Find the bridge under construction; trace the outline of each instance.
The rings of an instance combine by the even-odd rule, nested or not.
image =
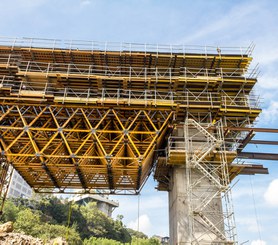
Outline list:
[[[169,191],[170,234],[170,244],[236,244],[237,239],[232,206],[230,183],[238,174],[268,174],[268,169],[259,164],[247,164],[241,159],[263,159],[278,160],[277,154],[268,154],[243,151],[247,144],[278,144],[273,141],[252,140],[256,132],[278,133],[278,129],[256,128],[254,124],[261,111],[259,99],[253,92],[253,88],[257,81],[257,67],[249,70],[253,45],[245,48],[228,48],[174,45],[155,45],[124,43],[111,43],[33,39],[29,38],[15,39],[1,38],[0,43],[0,150],[1,154],[0,193],[4,202],[12,170],[16,170],[36,192],[47,193],[92,193],[96,190],[111,194],[138,194],[152,171],[158,183],[158,190]]]

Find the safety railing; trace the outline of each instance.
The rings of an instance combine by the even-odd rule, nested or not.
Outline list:
[[[225,146],[228,151],[233,151],[244,150],[242,149],[246,146],[243,143],[246,138],[247,137],[248,137],[249,132],[230,132],[225,138]]]
[[[128,104],[136,103],[157,105],[168,104],[181,104],[189,106],[203,103],[208,106],[212,106],[220,103],[219,98],[216,93],[204,93],[201,95],[188,92],[176,93],[171,91],[165,92],[159,92],[155,90],[136,90],[114,89],[109,89],[103,88],[98,90],[89,88],[85,90],[80,89],[64,88],[66,89],[57,90],[52,93],[55,97],[62,97],[66,99],[69,98],[83,99],[85,103],[87,99],[93,98],[98,99],[102,102],[112,101],[117,104],[122,102],[126,102]]]
[[[124,100],[130,103],[136,100],[147,103],[151,103],[155,105],[165,103],[178,104],[190,106],[195,105],[201,105],[208,106],[212,108],[215,106],[222,106],[226,111],[230,107],[237,107],[259,109],[261,104],[259,97],[253,94],[247,95],[239,94],[235,96],[230,96],[216,92],[203,91],[198,93],[187,90],[177,92],[169,90],[170,91],[146,90],[138,90],[124,89],[102,88],[100,89],[92,87],[84,88],[78,88],[57,86],[57,84],[38,82],[22,81],[15,80],[13,76],[2,76],[0,78],[0,88],[10,88],[12,92],[21,95],[41,94],[69,98],[83,99],[96,98],[103,100],[101,101],[112,100],[119,102]]]
[[[6,67],[13,66],[18,66],[20,63],[21,57],[20,55],[12,54],[0,54],[0,64],[3,65],[1,64],[8,66]]]
[[[256,108],[260,108],[261,104],[260,97],[253,94],[250,95],[243,95],[233,96],[235,97],[224,95],[226,96],[220,96],[222,97],[221,100],[222,104],[226,110],[229,107],[235,106],[238,107],[242,107],[247,108],[245,107]]]
[[[14,77],[13,76],[1,75],[0,76],[0,88],[12,88],[17,82],[14,81]]]
[[[166,150],[165,148],[166,153],[166,157],[167,155],[169,158],[169,154],[174,153],[185,153],[192,154],[192,153],[196,154],[203,151],[211,146],[215,142],[210,141],[210,139],[199,133],[200,134],[196,133],[192,136],[188,136],[187,140],[187,144],[184,136],[177,136],[171,135],[168,139],[168,144]],[[249,132],[238,132],[234,134],[228,134],[223,140],[223,144],[225,145],[225,149],[228,151],[232,151],[234,152],[238,150],[242,150],[242,143],[247,136]],[[216,133],[211,132],[212,136]],[[213,123],[210,127],[214,127]],[[187,150],[191,148],[191,152]],[[190,130],[194,130],[194,128],[192,129]]]
[[[173,135],[171,135],[168,139],[168,143],[166,151],[166,156],[170,157],[171,159],[171,154],[182,153],[183,153],[187,154],[189,158],[193,159],[193,158],[197,161],[204,153],[207,154],[212,148],[216,143],[216,139],[215,137],[217,133],[214,131],[208,132],[207,130],[210,124],[206,124],[205,128],[204,129],[201,125],[203,124],[199,124],[197,128],[195,125],[193,125],[189,126],[190,130],[190,135],[183,136],[183,132],[179,132],[179,136]]]
[[[53,73],[59,73],[68,75],[97,76],[119,77],[134,78],[142,78],[146,79],[153,78],[159,79],[160,78],[170,79],[179,78],[202,78],[204,79],[209,77],[236,78],[241,78],[241,80],[243,76],[248,79],[256,79],[258,74],[258,67],[253,68],[248,70],[240,68],[234,69],[228,69],[218,68],[214,69],[198,68],[190,68],[186,67],[174,68],[169,67],[165,68],[156,67],[156,68],[121,66],[114,67],[112,66],[101,66],[95,65],[77,64],[55,63],[47,63],[31,61],[22,61],[18,63],[19,69],[24,72],[39,72],[44,73],[47,75]]]
[[[20,38],[0,37],[0,46],[11,46],[11,48],[18,47],[50,49],[58,49],[79,50],[102,51],[106,52],[110,51],[127,52],[159,53],[182,54],[195,53],[203,55],[216,54],[231,54],[245,56],[245,55],[250,56],[252,53],[255,46],[252,42],[248,47],[226,47],[210,46],[194,45],[164,44],[148,44],[121,42],[103,42],[95,41],[73,40],[50,39],[30,38],[26,37]]]
[[[169,159],[171,153],[174,151],[176,152],[180,152],[185,153],[186,149],[185,138],[181,136],[170,136],[168,139],[168,143],[166,149],[165,147],[166,155]]]

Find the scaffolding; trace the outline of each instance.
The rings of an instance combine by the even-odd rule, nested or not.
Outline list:
[[[259,98],[251,93],[258,74],[258,67],[248,70],[254,45],[244,48],[227,48],[209,47],[174,45],[160,45],[51,40],[23,38],[0,38],[0,60],[1,140],[2,156],[10,159],[13,165],[36,191],[44,190],[48,188],[52,191],[63,192],[70,188],[83,188],[86,193],[95,188],[109,189],[111,193],[137,193],[149,175],[160,150],[165,145],[164,138],[169,136],[172,126],[184,121],[186,115],[200,123],[222,120],[225,126],[242,127],[252,124],[261,111]]]
[[[255,46],[255,44],[253,43],[246,47],[221,47],[221,49],[217,46],[186,45],[172,44],[167,45],[163,44],[136,43],[120,42],[102,42],[98,41],[78,40],[45,39],[39,38],[30,38],[26,37],[24,38],[0,37],[0,45],[8,47],[12,49],[20,47],[31,49],[36,48],[52,50],[61,50],[61,49],[69,51],[81,51],[83,50],[93,52],[98,51],[102,51],[106,52],[113,51],[124,53],[124,52],[131,53],[135,51],[144,53],[146,54],[151,53],[158,54],[162,53],[174,55],[177,54],[181,54],[185,55],[189,53],[206,55],[213,54],[217,51],[220,55],[222,51],[222,53],[227,54],[234,54],[244,56],[251,56]]]
[[[229,186],[232,179],[239,174],[265,174],[269,171],[260,164],[247,164],[236,160],[240,157],[251,157],[250,153],[242,152],[245,146],[252,141],[255,132],[268,131],[252,127],[260,113],[260,98],[253,93],[253,88],[257,81],[258,67],[250,68],[251,56],[254,45],[245,48],[174,45],[161,45],[126,43],[104,43],[89,41],[58,40],[25,38],[0,38],[0,119],[1,185],[0,193],[5,200],[5,189],[9,181],[8,166],[17,170],[19,173],[36,192],[59,193],[70,193],[75,192],[94,193],[96,189],[105,194],[138,194],[154,168],[159,190],[169,190],[172,169],[182,166],[187,170],[187,189],[190,211],[190,224],[188,232],[191,244],[203,244],[206,239],[216,241],[220,244],[232,244],[236,241]],[[201,186],[197,178],[204,180]],[[251,153],[256,157],[266,157]]]
[[[235,244],[236,240],[236,235],[231,196],[229,167],[228,165],[230,161],[226,154],[230,152],[225,148],[226,143],[224,138],[223,127],[221,120],[215,123],[199,123],[188,117],[181,128],[173,132],[173,134],[169,139],[169,144],[167,150],[167,163],[186,167],[186,200],[188,204],[188,215],[189,217],[187,229],[187,240],[188,244]]]

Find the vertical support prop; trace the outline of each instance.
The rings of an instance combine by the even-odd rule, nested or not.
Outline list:
[[[14,170],[6,160],[6,159],[2,157],[0,160],[0,201],[1,199],[0,208],[0,216],[1,214],[2,216],[5,203],[7,196],[8,191],[11,180],[12,175]]]

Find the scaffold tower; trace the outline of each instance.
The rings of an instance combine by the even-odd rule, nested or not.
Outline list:
[[[0,112],[1,196],[5,200],[6,187],[9,182],[9,169],[16,169],[19,173],[36,192],[51,193],[94,193],[95,188],[104,193],[115,194],[138,194],[153,169],[158,185],[158,190],[169,192],[171,244],[236,244],[236,235],[230,193],[230,183],[239,174],[265,174],[269,171],[260,164],[246,164],[238,158],[278,159],[276,154],[244,152],[244,147],[252,141],[255,132],[278,132],[274,129],[255,128],[253,124],[261,111],[258,97],[252,91],[257,79],[258,66],[249,70],[252,57],[253,44],[245,48],[228,48],[175,45],[154,45],[146,44],[51,40],[26,38],[0,38],[0,92],[1,108]],[[257,144],[270,142],[256,140]]]

